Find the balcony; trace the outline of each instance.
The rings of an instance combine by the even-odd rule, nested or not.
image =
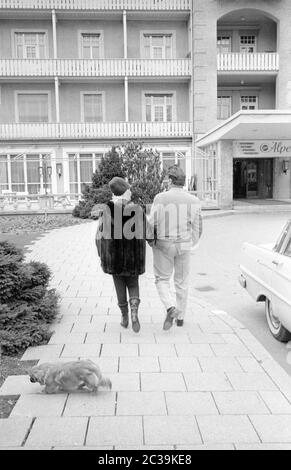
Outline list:
[[[0,140],[5,141],[24,140],[52,140],[101,139],[134,139],[179,138],[183,138],[192,139],[192,124],[189,122],[170,122],[166,123],[146,122],[105,122],[103,123],[39,123],[25,124],[19,123],[0,124]]]
[[[191,60],[187,59],[156,60],[138,59],[107,59],[93,60],[71,59],[49,59],[45,60],[15,59],[0,59],[0,76],[9,78],[16,77],[44,77],[48,78],[59,77],[59,78],[74,77],[130,77],[191,77]]]
[[[0,0],[0,9],[35,10],[89,10],[96,11],[100,10],[107,11],[137,10],[141,11],[146,10],[154,10],[164,11],[173,10],[180,11],[191,10],[191,4],[192,0],[36,0]]]
[[[279,53],[256,53],[252,54],[234,53],[226,53],[224,54],[218,54],[217,60],[217,64],[218,72],[265,72],[277,73],[279,70]]]

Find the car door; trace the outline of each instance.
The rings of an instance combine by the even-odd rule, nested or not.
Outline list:
[[[272,297],[273,310],[275,315],[288,330],[291,331],[291,223],[289,226],[287,235],[279,252],[274,254],[274,258],[272,262],[273,266],[272,283],[273,299]]]

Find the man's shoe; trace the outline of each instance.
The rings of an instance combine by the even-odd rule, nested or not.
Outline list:
[[[174,320],[179,314],[179,313],[175,307],[172,307],[167,310],[167,314],[163,327],[164,330],[166,331],[172,328]]]
[[[177,319],[176,321],[177,327],[183,327],[184,325],[184,320],[182,319]]]

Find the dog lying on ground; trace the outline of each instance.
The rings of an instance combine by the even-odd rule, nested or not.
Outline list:
[[[62,392],[66,392],[70,393],[82,390],[87,390],[90,392],[97,392],[99,387],[105,387],[111,390],[112,384],[109,378],[103,378],[100,368],[90,360],[79,361],[64,363],[46,363],[33,367],[29,373],[32,384],[37,382],[45,386],[44,393],[51,394]]]

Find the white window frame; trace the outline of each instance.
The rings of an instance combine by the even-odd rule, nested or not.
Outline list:
[[[56,174],[54,162],[55,162],[55,152],[51,149],[46,149],[38,148],[34,153],[32,150],[26,153],[23,153],[23,149],[13,149],[14,151],[12,153],[11,149],[4,149],[0,153],[0,155],[6,155],[7,159],[6,161],[8,169],[8,191],[11,193],[16,193],[12,188],[12,181],[11,160],[11,156],[23,154],[18,161],[22,162],[24,171],[24,180],[23,184],[25,187],[24,193],[29,194],[28,190],[29,188],[27,173],[27,162],[29,162],[29,155],[39,155],[39,165],[41,168],[43,161],[43,156],[50,155],[50,163],[52,167],[52,175],[50,185],[51,193],[55,193],[57,191],[56,186]],[[43,175],[40,175],[40,190],[39,194],[44,194],[45,189]],[[18,194],[22,194],[22,192],[16,192]]]
[[[100,121],[96,121],[97,123],[100,122],[105,122],[106,120],[106,111],[105,107],[106,105],[106,101],[105,92],[103,91],[81,91],[80,94],[81,115],[81,122],[83,123],[87,122],[85,120],[84,98],[85,95],[101,95],[102,97],[102,120]],[[95,124],[93,123],[87,123],[90,124]]]
[[[218,31],[217,36],[217,50],[218,54],[229,53],[233,52],[232,51],[233,42],[233,38],[231,33],[222,32]],[[221,38],[225,37],[229,38],[230,42],[229,47],[230,45],[230,50],[227,52],[221,52],[219,48],[218,39],[220,36]]]
[[[140,33],[140,54],[141,58],[145,58],[145,54],[144,47],[145,47],[144,38],[145,35],[154,35],[152,36],[166,35],[164,36],[171,35],[172,37],[172,59],[176,59],[177,57],[176,36],[176,30],[155,30],[157,31],[149,30],[142,30]],[[170,59],[166,59],[165,57],[162,59],[154,59],[152,56],[151,58],[147,60],[172,60]]]
[[[104,48],[104,30],[78,30],[78,44],[79,58],[82,59],[87,60],[91,60],[89,59],[84,59],[83,54],[82,40],[82,36],[83,34],[94,35],[100,35],[100,59],[104,58],[105,57]],[[97,59],[90,59],[93,60],[99,60]]]
[[[40,59],[19,59],[17,56],[16,43],[16,39],[15,35],[18,34],[37,34],[37,33],[46,35],[45,36],[45,59],[49,59],[49,53],[48,34],[48,30],[44,29],[14,29],[11,31],[12,37],[12,42],[11,42],[13,50],[12,53],[13,58],[20,60],[42,60]]]
[[[251,94],[241,94],[240,97],[240,110],[243,110],[242,108],[243,103],[242,102],[242,98],[245,97],[249,97],[247,98],[253,97],[251,98],[255,97],[256,98],[255,109],[256,110],[260,109],[259,108],[259,96],[257,94],[253,94],[249,93]],[[249,100],[248,105],[251,105],[251,103]],[[244,110],[244,111],[248,111],[246,110]]]
[[[104,157],[110,150],[110,148],[101,148],[99,149],[95,147],[94,148],[74,149],[67,149],[69,148],[64,149],[63,157],[64,165],[64,184],[65,192],[71,194],[70,189],[70,184],[76,184],[78,187],[78,194],[82,194],[82,184],[80,176],[81,175],[80,154],[92,154],[93,168],[93,175],[97,168],[96,163],[96,155],[101,153]],[[69,155],[74,154],[76,155],[77,169],[77,177],[78,181],[74,182],[70,180],[70,161]]]
[[[239,37],[239,41],[240,53],[243,54],[252,54],[257,53],[258,38],[257,34],[253,33],[248,33],[240,32]],[[242,38],[243,37],[254,37],[255,39],[255,43],[253,44],[242,44],[241,40]],[[254,48],[254,52],[250,52],[244,51],[242,49],[248,47],[252,47]]]
[[[177,122],[177,106],[176,91],[172,91],[164,90],[166,91],[151,90],[147,91],[147,90],[142,92],[142,116],[143,122],[149,122],[147,121],[146,120],[146,95],[150,94],[151,95],[172,95],[173,97],[173,110],[172,117],[173,117],[172,121],[158,121],[160,122],[153,121],[149,121],[154,123],[165,122],[163,123],[172,122]]]
[[[232,116],[233,112],[233,98],[232,94],[228,93],[219,93],[217,97],[217,119],[221,121],[224,120],[225,120]],[[222,98],[229,98],[230,103],[230,107],[229,114],[228,118],[219,117],[219,99],[221,99]]]
[[[33,95],[42,94],[47,94],[48,96],[48,123],[52,123],[52,107],[51,90],[17,90],[14,92],[15,108],[15,117],[16,123],[21,123],[19,117],[18,94],[19,95],[24,94],[29,95],[29,94]],[[46,122],[38,122],[35,124],[46,124]],[[31,124],[28,122],[26,123],[22,123],[25,124]],[[35,123],[30,123],[33,124]]]

